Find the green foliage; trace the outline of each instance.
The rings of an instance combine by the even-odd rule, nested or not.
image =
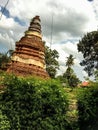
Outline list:
[[[76,76],[77,75],[73,73],[68,80],[69,86],[73,87],[77,87],[80,82],[79,78]]]
[[[4,116],[5,114],[10,123],[10,128],[11,130],[15,130],[19,129],[22,130],[26,129],[31,130],[56,130],[68,130],[69,128],[68,123],[66,120],[66,112],[68,109],[68,102],[67,95],[64,90],[61,86],[58,81],[52,80],[47,81],[39,79],[30,78],[26,79],[22,78],[19,78],[13,75],[11,76],[7,75],[4,80],[4,84],[6,87],[4,91],[4,93],[0,94],[0,98],[1,110]]]
[[[0,69],[5,70],[6,70],[7,64],[11,59],[12,53],[13,55],[13,50],[9,50],[5,53],[0,53]]]
[[[60,75],[56,77],[56,81],[57,80],[61,83],[63,87],[69,88],[69,85],[67,79],[65,78],[61,75]]]
[[[19,78],[13,75],[9,75],[2,73],[2,75],[0,75],[1,81],[0,85],[4,85],[5,86],[3,92],[4,93],[0,93],[0,126],[1,130],[25,130],[23,129],[32,130],[63,130],[94,130],[98,129],[98,123],[96,122],[98,119],[98,82],[90,84],[92,85],[86,88],[76,88],[70,91],[70,89],[68,88],[63,88],[60,83],[59,80],[47,80],[47,81],[37,78]],[[75,101],[78,106],[75,106]],[[73,103],[71,104],[68,103]],[[71,105],[73,104],[74,106]]]
[[[9,121],[6,116],[7,115],[3,115],[0,109],[0,130],[10,130],[10,125]]]
[[[56,50],[52,50],[48,47],[46,45],[45,50],[45,59],[46,65],[46,69],[51,78],[55,78],[56,73],[58,68],[59,68],[59,64],[57,60],[59,56],[58,52]]]
[[[4,69],[6,69],[6,65],[9,61],[10,60],[8,56],[6,55],[8,54],[0,54],[0,69],[6,70]]]
[[[84,69],[88,74],[90,76],[94,74],[95,69],[98,69],[98,31],[95,31],[88,33],[85,35],[84,36],[79,42],[78,45],[78,51],[81,52],[82,52],[84,58],[80,64],[85,67],[84,68]]]
[[[98,80],[98,71],[97,69],[94,73],[95,79],[97,82]]]
[[[68,58],[67,56],[67,60],[66,65],[68,68],[72,66],[73,64],[74,66],[74,59],[72,54],[70,54]]]
[[[71,68],[73,64],[74,66],[74,60],[73,55],[70,54],[68,58],[67,56],[67,60],[66,64],[67,68],[64,74],[63,75],[63,80],[64,78],[66,82],[67,79],[67,84],[68,82],[69,86],[73,87],[77,87],[78,83],[80,82],[79,79],[78,77],[77,79],[77,77],[72,68]]]
[[[98,83],[94,83],[96,84],[92,84],[90,87],[86,88],[81,88],[79,92],[78,93],[78,110],[79,116],[78,114],[79,118],[79,122],[80,130],[97,130],[98,128],[98,122],[96,122],[98,119]]]

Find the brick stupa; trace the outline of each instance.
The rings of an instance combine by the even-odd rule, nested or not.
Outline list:
[[[31,21],[30,23],[30,27],[28,29],[25,33],[25,37],[24,35],[17,43],[16,41],[16,48],[12,56],[12,59],[10,65],[7,70],[7,72],[11,72],[17,75],[24,76],[30,75],[31,76],[39,76],[44,78],[48,78],[49,76],[47,72],[46,73],[45,65],[46,67],[45,62],[45,48],[44,44],[42,40],[41,30],[41,26],[40,21],[41,23],[39,16],[35,16]]]

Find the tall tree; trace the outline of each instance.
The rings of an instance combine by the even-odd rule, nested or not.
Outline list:
[[[74,58],[72,54],[70,54],[68,58],[67,56],[66,66],[67,68],[64,74],[63,73],[63,77],[67,79],[69,84],[70,80],[70,79],[73,72],[73,71],[72,67],[71,69],[72,65],[74,65]]]
[[[63,75],[63,79],[64,77],[66,81],[66,78],[69,85],[70,86],[74,87],[78,85],[79,81],[79,80],[74,72],[75,71],[71,68],[74,64],[74,58],[72,54],[70,54],[68,58],[67,56],[66,68],[67,66],[67,68],[64,74]]]
[[[67,56],[67,60],[66,65],[68,68],[72,66],[73,64],[74,66],[74,58],[72,54],[70,54],[68,58]]]
[[[78,45],[78,51],[82,53],[83,54],[83,58],[84,58],[80,64],[82,66],[84,66],[84,70],[88,73],[89,76],[93,75],[95,70],[98,70],[98,31],[92,31],[94,32],[90,32],[85,35],[84,36],[79,42]]]
[[[46,69],[51,78],[55,78],[57,71],[58,68],[59,70],[59,64],[57,60],[59,57],[59,53],[54,49],[55,50],[51,50],[47,45],[45,48],[45,59],[46,65]]]

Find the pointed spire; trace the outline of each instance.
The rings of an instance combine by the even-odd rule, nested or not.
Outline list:
[[[36,36],[40,38],[42,38],[41,31],[41,22],[40,24],[41,21],[39,17],[40,16],[36,16],[31,20],[30,25],[28,29],[25,33],[26,36],[28,37],[32,36]]]
[[[47,72],[46,72],[45,55],[45,48],[44,44],[42,40],[41,31],[41,23],[40,25],[41,20],[40,20],[39,16],[35,16],[31,21],[27,31],[25,32],[25,36],[23,36],[20,40],[16,42],[16,48],[12,56],[12,60],[10,65],[8,69],[7,68],[7,72],[12,72],[16,74],[16,75],[29,76],[27,75],[35,76],[33,75],[38,76],[45,78],[49,78],[49,76]]]

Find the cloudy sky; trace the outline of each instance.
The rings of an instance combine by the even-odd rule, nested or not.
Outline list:
[[[82,58],[82,54],[78,53],[77,48],[77,44],[79,40],[83,37],[83,35],[90,31],[97,30],[98,26],[98,0],[10,0],[5,9],[5,11],[3,11],[4,7],[6,4],[8,0],[0,0],[0,52],[4,52],[8,50],[9,49],[14,49],[15,47],[15,42],[17,41],[23,36],[29,25],[30,20],[36,15],[40,15],[42,27],[43,41],[44,39],[49,47],[51,43],[51,49],[56,49],[59,53],[60,71],[59,69],[58,74],[60,74],[64,73],[66,69],[65,65],[66,61],[66,57],[70,56],[69,55],[69,54],[73,54],[75,58],[75,63],[74,68],[73,66],[75,72],[80,78],[82,81],[84,76],[87,76],[83,69],[79,64]]]

